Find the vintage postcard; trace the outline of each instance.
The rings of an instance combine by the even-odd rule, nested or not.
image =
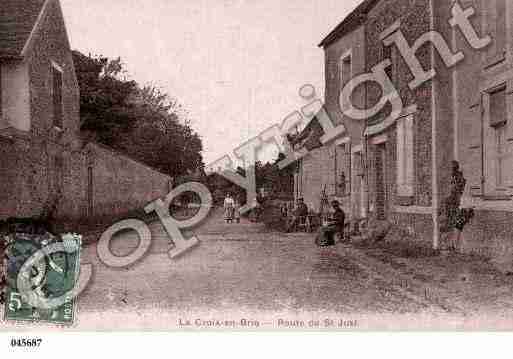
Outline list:
[[[513,330],[513,0],[189,0],[87,0],[0,0],[0,263],[1,287],[0,331],[312,331]],[[14,340],[16,346],[36,344]]]

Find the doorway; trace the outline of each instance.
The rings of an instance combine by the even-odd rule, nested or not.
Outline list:
[[[387,201],[386,180],[386,149],[385,144],[376,145],[375,154],[375,166],[376,172],[375,176],[376,182],[375,181],[376,197],[376,215],[378,220],[386,220],[386,205]]]

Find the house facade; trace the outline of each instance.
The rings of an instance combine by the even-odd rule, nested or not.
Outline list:
[[[167,193],[169,189],[169,177],[112,151],[102,149],[100,145],[83,143],[80,134],[80,93],[62,11],[58,0],[3,0],[0,17],[0,219],[11,217],[27,217],[41,215],[46,208],[56,207],[56,217],[74,219],[108,214],[115,215],[129,211]]]
[[[389,221],[420,240],[428,241],[438,248],[441,243],[439,212],[444,199],[449,193],[451,174],[451,161],[457,160],[467,181],[462,206],[475,208],[475,216],[464,231],[463,250],[475,252],[497,260],[502,256],[507,262],[513,257],[512,240],[507,234],[513,223],[513,139],[513,127],[509,125],[513,111],[511,59],[513,6],[508,0],[470,0],[458,1],[412,0],[366,0],[321,42],[326,57],[326,93],[325,106],[332,118],[343,121],[347,129],[347,138],[337,140],[346,144],[350,155],[349,175],[351,204],[350,215]],[[392,107],[389,103],[368,119],[355,121],[347,118],[340,113],[339,95],[345,78],[335,74],[348,53],[361,54],[351,58],[352,78],[360,72],[369,73],[385,60],[391,62],[384,70],[396,89],[402,102],[402,111],[389,122]],[[308,168],[321,169],[320,182],[335,176],[335,172],[313,162],[327,160],[317,153],[329,154],[336,142],[318,149],[313,154],[302,159],[300,177],[313,177],[315,173],[305,173]],[[371,108],[382,99],[382,89],[374,83],[366,82],[353,95],[353,102],[366,104],[362,108]],[[470,22],[479,41],[472,43],[459,25],[450,22],[459,9]],[[416,64],[423,74],[434,68],[436,75],[423,78],[413,73]],[[319,188],[307,189],[303,187],[302,196]],[[408,48],[415,55],[416,63],[408,55]],[[442,41],[434,45],[437,35]]]
[[[512,54],[513,44],[513,3],[507,0],[475,1],[461,1],[462,7],[473,6],[477,14],[472,22],[478,32],[489,35],[492,40],[489,46],[478,52],[474,51],[459,33],[451,34],[454,45],[463,50],[466,56],[464,61],[453,69],[451,80],[454,86],[452,99],[453,117],[453,157],[460,162],[467,181],[467,186],[463,199],[463,206],[476,208],[476,215],[472,222],[464,229],[465,248],[492,258],[507,269],[511,270],[513,254],[513,240],[510,234],[513,223],[513,62]]]
[[[79,216],[82,210],[80,201],[73,200],[83,197],[85,188],[83,170],[85,163],[78,134],[80,122],[79,109],[79,90],[61,10],[58,1],[4,1],[0,21],[2,32],[0,43],[1,52],[2,132],[0,144],[2,156],[0,217],[17,216],[26,217],[37,215],[58,196],[62,196],[60,210],[73,216]]]
[[[343,124],[347,132],[341,137],[324,145],[313,149],[303,158],[298,162],[295,180],[295,198],[302,197],[309,208],[315,211],[319,211],[323,190],[329,200],[336,199],[341,203],[345,211],[356,216],[364,215],[365,209],[365,186],[363,185],[362,148],[361,138],[365,127],[361,121],[351,119],[341,112],[339,104],[339,95],[342,88],[352,77],[365,72],[365,35],[364,28],[360,23],[355,22],[345,36],[329,38],[322,43],[325,48],[325,74],[326,80],[325,103],[325,109],[331,121],[336,125]],[[353,98],[358,106],[363,107],[365,103],[363,87],[355,90]],[[315,119],[313,126],[320,128]],[[302,130],[308,131],[310,126]]]
[[[378,220],[385,220],[394,223],[421,238],[437,240],[434,233],[437,214],[436,201],[444,196],[437,192],[433,182],[435,176],[441,176],[443,171],[442,166],[449,170],[450,160],[436,159],[436,153],[432,150],[439,148],[439,144],[434,144],[433,139],[437,138],[436,118],[433,113],[435,98],[442,94],[433,92],[433,81],[428,81],[413,89],[409,86],[413,78],[408,64],[404,60],[397,46],[385,44],[383,34],[394,35],[390,30],[400,21],[400,25],[396,30],[402,32],[407,42],[412,44],[424,34],[431,30],[433,17],[430,0],[392,1],[375,1],[366,15],[365,25],[367,72],[387,58],[391,63],[386,69],[386,73],[394,85],[402,101],[403,107],[402,112],[393,123],[385,123],[391,111],[388,105],[367,121],[367,128],[364,140],[366,144],[366,174],[369,191],[369,216]],[[429,44],[419,48],[415,54],[423,69],[431,69],[433,62],[433,50]],[[366,108],[372,107],[382,96],[380,87],[367,85]]]

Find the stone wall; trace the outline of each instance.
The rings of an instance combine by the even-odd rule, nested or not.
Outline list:
[[[163,197],[170,192],[170,177],[134,160],[120,154],[102,145],[91,143],[86,146],[87,152],[87,166],[90,170],[86,169],[86,173],[92,174],[92,179],[88,178],[86,182],[92,184],[92,188],[86,189],[92,194],[92,207],[93,211],[90,215],[94,217],[101,216],[114,216],[127,213],[133,210],[143,210],[148,203],[156,199]]]
[[[79,90],[70,48],[59,2],[51,2],[45,16],[41,20],[39,30],[35,32],[21,67],[27,68],[28,74],[26,86],[30,96],[30,131],[22,131],[12,128],[1,130],[0,147],[0,218],[40,216],[45,208],[55,204],[57,208],[56,217],[65,221],[83,220],[86,216],[104,216],[113,217],[137,209],[141,210],[147,203],[169,193],[169,177],[113,151],[91,143],[85,149],[80,138]],[[56,127],[54,122],[53,85],[54,67],[62,70],[63,83],[62,90],[62,126]],[[91,163],[93,179],[88,178],[88,167]]]
[[[17,170],[14,164],[19,163],[22,144],[17,144],[13,138],[1,136],[0,139],[0,202],[0,219],[4,219],[14,214],[18,205],[19,200],[19,196],[17,176]]]
[[[396,125],[393,124],[380,134],[383,140],[374,145],[374,137],[369,137],[367,153],[369,196],[371,216],[378,216],[377,209],[383,206],[384,217],[407,230],[422,234],[432,235],[432,221],[430,213],[432,202],[432,140],[432,116],[431,109],[432,93],[430,80],[413,91],[407,86],[414,77],[394,44],[391,50],[386,50],[380,39],[380,33],[385,30],[397,20],[401,20],[401,30],[408,42],[412,44],[422,35],[430,30],[430,9],[428,0],[398,0],[396,1],[382,1],[369,12],[365,28],[367,72],[390,55],[392,62],[389,74],[401,97],[405,109],[412,105],[417,105],[417,110],[413,114],[413,137],[414,167],[413,196],[409,198],[399,197],[397,191],[397,146]],[[431,68],[431,49],[428,45],[420,48],[415,54],[424,68]],[[367,107],[372,107],[381,97],[381,89],[374,85],[367,85]],[[381,112],[369,120],[370,124],[381,122],[390,114],[390,106],[386,106]],[[377,165],[382,162],[382,177],[377,175]],[[378,185],[381,181],[385,182],[383,186]],[[428,235],[425,240],[432,240]]]
[[[0,218],[41,216],[45,207],[50,205],[57,200],[57,217],[69,219],[76,219],[82,217],[85,213],[85,157],[82,152],[65,150],[58,153],[58,147],[45,141],[35,141],[20,134],[9,140],[3,138],[0,142],[0,152],[3,160],[1,165],[0,190],[1,195]],[[55,156],[49,155],[53,152],[58,154],[60,171],[56,171]]]

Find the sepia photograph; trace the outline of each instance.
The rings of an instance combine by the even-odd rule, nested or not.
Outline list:
[[[513,0],[0,0],[0,332],[10,333],[6,345],[13,349],[44,347],[44,338],[26,333],[115,332],[305,332],[512,331],[513,322]]]

